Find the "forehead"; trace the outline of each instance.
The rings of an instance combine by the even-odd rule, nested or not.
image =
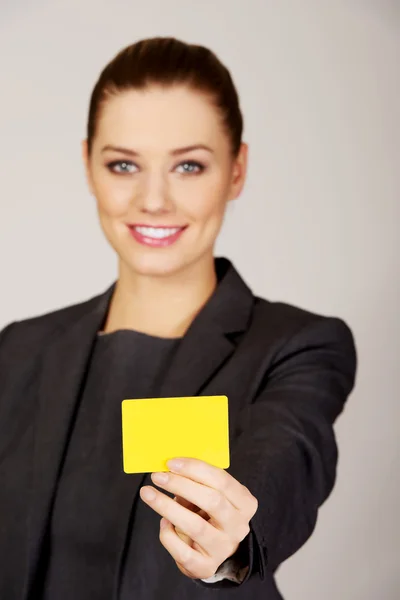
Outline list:
[[[110,96],[103,105],[97,127],[97,137],[100,142],[132,145],[136,147],[161,148],[181,147],[195,143],[203,143],[215,146],[225,146],[227,142],[220,116],[217,109],[205,94],[188,89],[182,86],[167,88],[153,87],[143,90],[132,90],[121,92],[114,96]]]

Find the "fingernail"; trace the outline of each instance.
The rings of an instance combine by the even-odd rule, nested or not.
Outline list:
[[[163,517],[160,522],[160,527],[161,529],[165,529],[168,525],[169,524],[168,520],[167,520]]]
[[[151,477],[154,482],[157,483],[162,484],[162,485],[167,483],[169,478],[168,474],[166,473],[160,473],[156,472],[158,473],[153,473]]]
[[[155,491],[150,488],[142,488],[141,493],[143,499],[147,501],[152,501],[156,498],[156,494]]]
[[[167,461],[168,468],[172,471],[179,471],[183,468],[184,464],[182,460],[174,459]]]

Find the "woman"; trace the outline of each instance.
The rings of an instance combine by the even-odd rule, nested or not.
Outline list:
[[[258,598],[281,599],[273,577],[278,566],[304,544],[314,529],[318,509],[330,493],[334,484],[337,456],[333,425],[354,385],[356,358],[352,333],[341,319],[313,314],[296,307],[256,298],[228,260],[214,257],[214,246],[228,203],[239,196],[246,177],[247,147],[242,140],[242,119],[237,94],[229,73],[210,50],[168,38],[156,38],[139,42],[121,51],[103,71],[92,93],[83,155],[89,187],[96,200],[102,229],[120,259],[117,283],[92,300],[42,316],[11,324],[2,331],[0,343],[0,457],[1,561],[0,594],[1,599],[149,599]],[[125,475],[121,461],[121,401],[126,398],[208,395],[224,394],[229,398],[231,465],[227,471],[186,457],[168,471],[165,482],[157,474]]]

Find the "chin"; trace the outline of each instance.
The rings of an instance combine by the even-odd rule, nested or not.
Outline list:
[[[151,277],[160,277],[173,276],[189,265],[180,256],[179,258],[175,257],[158,256],[154,254],[153,256],[136,256],[133,260],[130,256],[130,260],[125,263],[129,270],[134,273],[142,276]]]

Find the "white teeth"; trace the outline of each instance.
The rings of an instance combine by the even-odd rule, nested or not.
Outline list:
[[[163,228],[141,227],[134,227],[135,230],[142,235],[151,238],[157,239],[161,239],[169,237],[179,232],[181,228]]]

